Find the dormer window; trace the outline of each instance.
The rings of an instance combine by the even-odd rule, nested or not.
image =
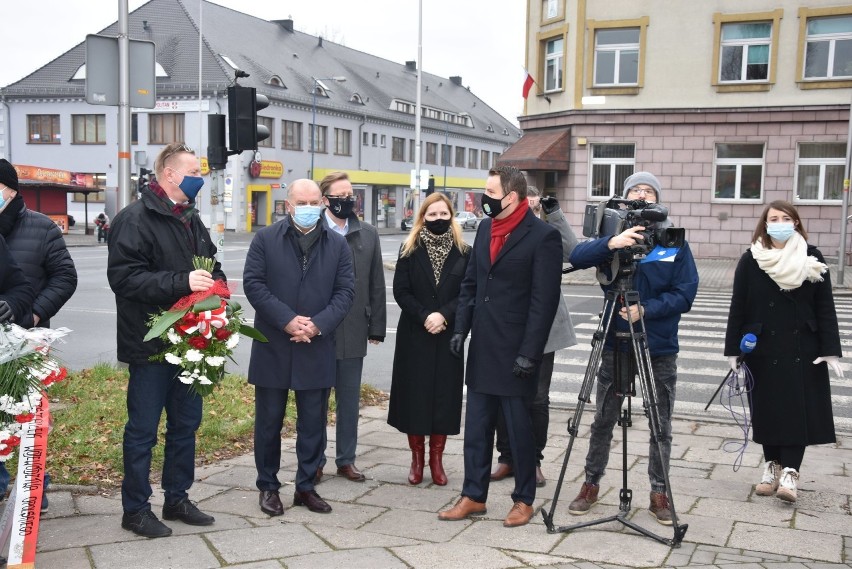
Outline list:
[[[365,104],[361,96],[357,93],[353,93],[350,99],[350,102],[353,103],[363,105]]]
[[[278,87],[286,88],[286,86],[281,78],[277,75],[273,75],[268,81],[267,83],[270,85]]]

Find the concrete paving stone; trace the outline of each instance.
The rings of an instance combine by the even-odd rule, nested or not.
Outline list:
[[[369,452],[363,452],[359,449],[357,460],[359,467],[364,466],[373,466],[381,464],[386,464],[395,465],[406,469],[410,468],[411,456],[410,452],[402,452],[398,449],[392,449],[384,447],[373,447]]]
[[[664,563],[664,567],[683,567],[689,565],[691,556],[690,554],[673,553],[668,556]]]
[[[749,563],[736,560],[728,560],[717,556],[716,564],[720,566],[725,567],[735,566],[739,569],[763,569],[763,567],[760,563],[754,562]]]
[[[630,533],[620,533],[596,530],[571,532],[554,549],[551,553],[556,555],[573,556],[596,562],[612,563],[629,567],[659,567],[668,555],[670,550],[668,546],[645,537]]]
[[[255,463],[253,452],[240,456],[231,458],[223,462],[223,467],[229,468],[235,466],[241,466],[254,467]]]
[[[783,561],[777,562],[766,562],[762,564],[765,569],[808,569],[808,565],[801,563]],[[838,567],[838,565],[832,565],[834,568]]]
[[[282,569],[283,566],[282,563],[277,560],[267,560],[265,561],[248,563],[244,564],[228,565],[228,569]]]
[[[699,549],[694,552],[691,557],[690,564],[690,569],[695,565],[710,565],[714,564],[717,553],[718,552],[701,549],[699,546]]]
[[[394,431],[393,433],[384,431],[376,431],[365,433],[361,433],[359,429],[358,443],[359,445],[359,450],[364,446],[370,446],[392,448],[401,450],[408,448],[407,437],[401,433]],[[327,451],[327,456],[335,456],[330,454]]]
[[[92,546],[90,549],[95,569],[150,569],[155,567],[159,569],[204,569],[221,567],[220,563],[201,536],[173,536],[165,539],[169,542],[152,547],[150,540],[99,545]]]
[[[203,479],[205,484],[215,486],[223,486],[231,488],[256,489],[257,469],[253,466],[236,466],[213,473]]]
[[[722,560],[727,561],[731,561],[741,563],[754,563],[762,560],[762,556],[759,554],[751,555],[728,553],[717,553],[717,563],[720,563]]]
[[[99,515],[77,516],[46,520],[40,527],[38,545],[38,551],[48,551],[93,545],[146,539],[136,536],[128,531],[121,528],[121,513],[110,515]]]
[[[504,550],[513,550],[540,553],[548,553],[564,538],[564,534],[549,534],[541,523],[532,523],[516,528],[505,528],[500,521],[483,520],[472,524],[456,536],[452,541],[456,543],[467,543],[473,545],[487,544],[491,547],[495,547]]]
[[[842,493],[844,489],[852,488],[852,476],[845,475],[841,476],[826,474],[821,474],[807,469],[799,473],[801,474],[798,483],[798,487],[804,490],[820,491],[825,492]]]
[[[47,493],[49,501],[49,512],[40,515],[41,520],[68,516],[76,514],[76,509],[72,493],[67,491],[51,491]]]
[[[693,447],[686,452],[683,459],[690,462],[707,463],[711,465],[716,464],[729,464],[733,465],[735,458],[734,454],[721,449],[710,449]],[[745,466],[758,467],[762,462],[762,454],[746,452],[741,463]]]
[[[225,471],[232,466],[222,461],[195,467],[195,478],[200,481],[205,481],[206,478],[212,475]]]
[[[366,523],[378,517],[385,512],[385,508],[381,508],[367,505],[328,501],[333,511],[327,514],[315,513],[302,506],[290,507],[292,499],[286,501],[282,500],[287,508],[283,517],[289,522],[308,524],[315,524],[319,523],[337,527],[352,529],[361,527]]]
[[[315,486],[315,489],[324,499],[343,502],[350,502],[378,487],[381,483],[368,476],[364,482],[352,482],[340,476],[334,475],[328,477],[324,476],[321,484]],[[290,488],[287,494],[289,499],[292,501],[292,494],[295,488]]]
[[[287,558],[286,563],[287,569],[311,569],[319,567],[345,567],[349,569],[374,569],[378,568],[387,569],[404,569],[409,566],[387,550],[379,548],[371,548],[369,549],[334,551]]]
[[[522,551],[513,550],[511,551],[504,551],[504,553],[520,561],[524,567],[547,567],[557,569],[553,566],[564,566],[564,564],[572,563],[575,559],[550,555],[533,553]]]
[[[723,496],[728,499],[736,501],[747,501],[753,490],[753,485],[745,481],[739,483],[727,481],[721,481],[702,479],[698,479],[690,477],[679,477],[671,476],[670,481],[675,497],[682,494],[691,496],[702,497],[714,497]]]
[[[485,546],[473,546],[466,544],[444,543],[426,545],[395,547],[390,550],[411,567],[415,567],[419,569],[469,569],[477,567],[492,569],[506,569],[518,567],[518,561],[499,550]]]
[[[809,562],[805,563],[801,563],[809,569],[846,569],[852,565],[851,563],[843,564],[836,564],[813,562]],[[769,569],[776,569],[774,568],[766,568]]]
[[[38,569],[93,569],[86,551],[84,548],[72,548],[68,549],[41,553],[37,553],[35,560]]]
[[[219,556],[229,564],[303,555],[312,553],[327,552],[331,550],[328,545],[301,524],[295,523],[283,523],[273,526],[233,530],[206,534],[206,538],[215,549]]]
[[[221,493],[218,495],[205,501],[204,506],[205,510],[214,515],[217,513],[223,513],[252,518],[265,519],[269,516],[259,509],[258,500],[258,491],[252,491],[240,489],[232,489]],[[282,494],[282,502],[287,494]]]
[[[421,488],[409,485],[405,486],[396,484],[384,484],[359,497],[355,502],[390,508],[395,508],[426,511],[436,513],[458,494],[452,490],[438,489],[441,487],[427,488]]]
[[[436,513],[405,510],[389,510],[359,528],[373,532],[410,538],[435,543],[444,543],[454,538],[470,524],[474,522],[468,520],[458,521],[445,521],[439,520]]]
[[[752,522],[759,520],[761,525],[791,528],[794,512],[787,508],[781,508],[781,501],[770,497],[761,497],[764,499],[748,502],[702,497],[688,513],[707,518],[716,518],[726,520]]]
[[[740,466],[735,472],[731,464],[722,464],[710,465],[710,471],[708,479],[730,482],[757,484],[761,479],[763,471],[762,461],[758,466]]]
[[[168,521],[163,519],[163,523],[173,530],[173,535],[190,535],[202,533],[209,534],[215,532],[235,529],[255,527],[249,520],[242,516],[210,511],[215,516],[215,521],[212,525],[206,526],[195,526],[186,524],[176,520]]]
[[[381,420],[387,420],[387,405],[377,405],[375,406],[367,406],[361,407],[359,412],[361,417],[374,419]]]
[[[799,508],[796,512],[793,526],[796,529],[841,535],[842,536],[852,536],[852,515],[821,512]]]
[[[326,526],[319,523],[306,526],[335,549],[351,549],[401,546],[406,545],[419,545],[427,542],[405,537],[372,532],[361,529],[355,530]]]
[[[734,521],[712,518],[708,518],[691,514],[678,513],[678,525],[688,525],[680,550],[684,550],[685,547],[690,547],[692,552],[695,547],[704,544],[713,544],[724,543],[729,536],[733,526]],[[633,513],[631,521],[642,527],[666,538],[673,538],[673,530],[661,525],[645,510],[640,510]]]
[[[589,561],[580,561],[573,564],[579,569],[598,569],[603,566],[596,564]]]
[[[74,497],[75,508],[78,513],[83,515],[100,514],[109,515],[123,512],[120,499],[120,494],[117,493],[109,496],[97,495],[78,495]]]
[[[809,511],[815,511],[838,514],[849,514],[849,496],[845,494],[840,494],[836,492],[816,491],[805,488],[799,487],[797,494],[797,501],[793,506],[797,509],[801,509]],[[775,498],[777,502],[783,502]]]
[[[802,556],[815,560],[838,562],[842,561],[842,536],[831,535],[807,531],[772,527],[741,522],[737,522],[732,533],[727,545],[752,551],[766,551],[771,553]]]

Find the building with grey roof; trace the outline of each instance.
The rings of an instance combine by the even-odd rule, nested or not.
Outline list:
[[[226,92],[238,68],[251,76],[238,82],[268,97],[271,105],[259,112],[260,122],[268,127],[272,135],[260,144],[258,153],[247,152],[230,158],[225,174],[225,228],[240,231],[274,222],[290,181],[307,176],[319,181],[329,171],[344,170],[350,174],[364,219],[381,227],[399,227],[408,195],[415,152],[416,62],[392,62],[294,29],[293,20],[266,21],[213,3],[178,0],[152,0],[129,14],[129,38],[155,42],[157,106],[153,109],[133,108],[131,129],[134,183],[140,168],[152,168],[155,156],[165,144],[181,140],[197,150],[206,174],[207,114],[228,112]],[[84,41],[21,80],[0,89],[0,154],[18,166],[53,169],[69,174],[70,184],[94,185],[104,191],[92,195],[68,194],[68,212],[79,219],[84,216],[83,199],[89,200],[87,218],[91,221],[104,206],[91,204],[104,201],[109,213],[118,187],[118,108],[86,103],[86,46]],[[436,189],[449,192],[460,210],[478,210],[478,193],[489,170],[503,151],[520,138],[520,130],[465,87],[462,77],[440,77],[422,71],[421,167],[434,176]],[[96,33],[114,37],[118,35],[118,22]],[[209,204],[198,203],[203,216],[209,215]],[[315,116],[316,132],[312,150],[311,128]]]

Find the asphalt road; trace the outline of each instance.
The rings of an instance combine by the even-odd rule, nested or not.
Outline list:
[[[52,321],[54,327],[65,326],[73,330],[65,344],[58,346],[58,356],[72,369],[88,368],[99,362],[116,363],[116,316],[114,298],[106,279],[107,251],[105,247],[78,247],[70,249],[79,274],[77,293]],[[704,414],[703,407],[727,371],[726,358],[721,356],[730,293],[700,291],[692,311],[683,317],[679,334],[681,348],[676,412]],[[562,289],[578,335],[579,345],[557,352],[551,392],[552,405],[575,407],[590,353],[591,336],[596,327],[603,300],[598,286],[564,285]],[[385,343],[369,347],[364,366],[364,381],[386,391],[390,389],[395,333],[400,311],[392,296],[393,271],[385,271],[387,291],[388,331]],[[833,379],[834,412],[840,429],[852,431],[852,367],[844,363],[848,380]],[[241,284],[243,264],[250,237],[229,235],[226,239],[224,269],[229,281]],[[836,299],[845,353],[852,351],[852,297],[838,298]],[[250,342],[244,339],[235,350],[236,366],[230,364],[228,371],[246,374],[250,355]],[[384,261],[394,262],[404,234],[382,235],[381,241]],[[254,319],[254,312],[239,288],[234,297],[243,305],[247,318]],[[712,405],[709,414],[722,418],[730,416],[719,404]],[[474,239],[474,231],[467,231],[465,235],[469,242]]]

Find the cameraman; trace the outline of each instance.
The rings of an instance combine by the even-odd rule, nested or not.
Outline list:
[[[696,266],[688,244],[684,241],[682,247],[666,249],[659,246],[636,265],[632,286],[640,295],[640,307],[621,308],[613,324],[616,331],[629,330],[627,319],[634,322],[644,317],[657,398],[662,457],[652,428],[650,436],[648,471],[651,489],[649,512],[662,525],[672,525],[672,514],[666,492],[665,475],[668,471],[671,446],[671,416],[675,401],[678,344],[677,333],[681,314],[688,312],[697,293],[698,277]],[[598,379],[596,412],[592,426],[585,468],[585,480],[579,493],[569,507],[570,514],[583,515],[597,502],[600,480],[605,472],[615,425],[619,417],[623,396],[617,395],[614,388],[614,341],[610,336],[605,343]],[[601,272],[608,273],[613,256],[621,249],[643,243],[645,236],[642,232],[656,227],[651,224],[630,228],[617,235],[608,235],[579,244],[571,254],[570,262],[576,268],[600,267]],[[661,196],[660,182],[649,172],[636,172],[624,181],[624,198],[658,204]],[[605,292],[613,286],[601,284]]]

